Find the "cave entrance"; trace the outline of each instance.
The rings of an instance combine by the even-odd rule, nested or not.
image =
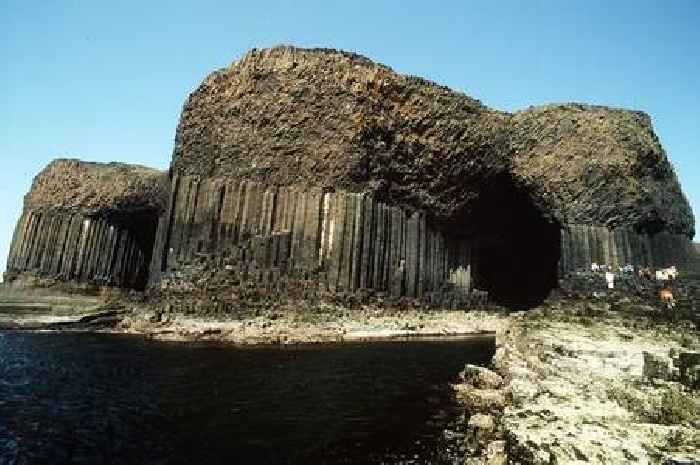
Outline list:
[[[128,214],[114,214],[110,216],[110,222],[127,230],[136,242],[137,246],[143,255],[143,262],[138,269],[130,270],[130,275],[127,281],[129,284],[125,286],[142,292],[148,285],[150,266],[155,243],[155,239],[158,223],[158,213],[150,210],[133,211]]]
[[[509,176],[500,176],[490,179],[480,190],[478,200],[470,214],[464,216],[465,223],[459,229],[471,237],[467,239],[472,243],[473,284],[475,288],[488,291],[489,297],[493,302],[513,310],[526,310],[539,305],[558,284],[558,265],[560,257],[560,223],[545,218],[527,193],[513,183]]]

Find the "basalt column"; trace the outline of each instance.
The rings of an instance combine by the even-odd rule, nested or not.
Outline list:
[[[163,173],[146,168],[115,163],[105,164],[59,159],[48,165],[35,179],[31,189],[25,198],[24,210],[13,235],[5,277],[10,282],[23,278],[32,278],[33,285],[49,285],[58,282],[143,289],[147,283],[158,218],[163,209],[166,189]]]
[[[687,236],[662,232],[651,234],[639,231],[632,227],[621,226],[616,228],[598,226],[570,224],[562,227],[560,234],[561,247],[560,272],[564,275],[571,272],[590,270],[593,264],[610,266],[614,269],[626,266],[659,268],[682,264],[689,258],[691,243]]]
[[[482,296],[484,291],[496,302],[512,308],[529,308],[539,303],[569,270],[583,269],[598,261],[620,266],[630,262],[668,264],[677,259],[676,236],[694,236],[694,218],[669,161],[652,128],[650,117],[640,112],[581,104],[549,105],[508,113],[488,108],[479,101],[423,79],[405,76],[357,54],[325,49],[303,49],[285,46],[251,51],[231,65],[211,73],[187,98],[178,124],[170,167],[171,194],[165,215],[160,218],[151,273],[152,286],[198,294],[199,301],[209,299],[208,283],[223,294],[240,285],[244,294],[263,295],[267,276],[282,277],[277,290],[296,282],[304,295],[315,292],[343,295],[371,292],[460,306],[465,296]]]
[[[64,281],[84,282],[118,287],[141,288],[145,286],[148,268],[149,252],[143,248],[134,234],[125,226],[112,224],[108,221],[100,218],[91,218],[80,215],[46,213],[30,211],[24,213],[16,229],[7,266],[8,277],[25,272],[35,273],[38,277],[52,278]]]
[[[362,290],[385,293],[395,297],[421,298],[437,302],[447,293],[452,300],[455,293],[468,297],[471,287],[471,246],[459,238],[447,236],[428,222],[426,213],[390,206],[375,199],[372,195],[339,190],[331,192],[299,185],[272,187],[249,181],[232,181],[185,176],[173,178],[171,196],[166,214],[160,219],[151,268],[152,286],[169,281],[186,267],[194,280],[204,267],[213,271],[228,269],[247,276],[264,270],[301,279],[311,278],[326,291],[355,293]]]

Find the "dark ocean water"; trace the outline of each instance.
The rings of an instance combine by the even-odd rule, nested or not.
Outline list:
[[[442,430],[455,407],[448,386],[466,362],[485,364],[493,354],[493,340],[423,341],[243,349],[230,346],[156,342],[136,337],[97,334],[0,332],[0,464],[163,464],[392,463],[414,460],[418,463],[440,463],[434,451],[441,448]]]

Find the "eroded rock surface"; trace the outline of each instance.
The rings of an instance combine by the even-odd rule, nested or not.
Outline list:
[[[27,286],[51,286],[62,283],[80,283],[80,290],[103,285],[132,288],[142,288],[146,285],[158,218],[163,212],[168,196],[168,185],[165,173],[148,168],[117,163],[104,164],[62,159],[52,162],[36,177],[25,199],[24,210],[15,230],[8,260],[6,281]]]
[[[662,230],[692,237],[694,233],[694,217],[666,154],[653,130],[651,119],[646,113],[606,107],[578,104],[536,106],[516,113],[510,119],[513,170],[526,185],[542,208],[557,217],[561,223],[600,225],[610,227],[629,225],[647,233],[656,233]]]
[[[548,105],[510,114],[488,108],[475,99],[423,79],[401,75],[364,57],[342,51],[282,46],[252,51],[226,68],[212,73],[187,99],[178,125],[169,175],[142,167],[57,160],[39,175],[27,196],[10,257],[10,271],[40,270],[45,276],[124,283],[123,279],[113,279],[115,262],[124,269],[142,269],[131,282],[147,282],[165,292],[175,289],[200,289],[212,275],[226,276],[218,285],[229,288],[251,280],[276,287],[289,276],[309,293],[362,292],[422,299],[432,305],[467,306],[487,299],[512,308],[533,308],[557,285],[558,277],[598,264],[660,267],[678,263],[688,254],[695,221],[666,155],[652,129],[650,118],[642,113],[581,104]],[[127,257],[111,260],[115,229],[127,231],[133,246],[116,245]],[[84,221],[95,225],[95,236],[79,231]]]
[[[685,346],[698,347],[700,342],[691,322],[665,323],[657,318],[663,318],[661,308],[654,309],[657,316],[650,321],[638,315],[632,330],[628,321],[642,303],[637,299],[611,296],[596,303],[588,299],[552,299],[536,311],[515,316],[503,348],[496,356],[496,362],[508,379],[513,402],[505,408],[503,427],[506,431],[510,461],[531,464],[564,463],[632,463],[647,464],[662,463],[666,457],[687,457],[697,460],[700,419],[700,400],[697,393],[677,382],[650,378],[643,365],[649,354],[661,360],[672,350],[682,350]],[[619,301],[611,306],[619,310],[610,310],[605,301]],[[590,318],[592,305],[599,315]]]
[[[169,186],[164,172],[142,166],[119,163],[101,163],[89,162],[73,159],[56,159],[36,176],[29,192],[25,197],[24,209],[35,211],[54,211],[76,213],[94,216],[122,216],[146,211],[156,216],[160,215],[165,208],[168,196]]]
[[[384,199],[426,209],[437,218],[451,218],[469,211],[490,179],[506,172],[528,192],[543,211],[563,223],[606,225],[636,225],[650,232],[666,231],[693,236],[694,218],[666,155],[652,129],[650,117],[642,112],[579,104],[551,105],[529,108],[512,115],[489,108],[467,96],[425,80],[402,75],[359,55],[334,50],[281,47],[251,51],[228,67],[212,73],[187,100],[178,126],[172,166],[177,174],[209,177],[225,175],[275,185],[303,184],[377,193]]]
[[[626,265],[659,267],[679,263],[689,252],[695,221],[668,159],[652,130],[650,118],[642,113],[604,107],[573,104],[536,107],[512,114],[494,110],[467,96],[419,78],[403,76],[364,57],[340,51],[282,46],[248,52],[242,59],[209,75],[187,100],[178,125],[171,167],[172,195],[167,214],[161,220],[151,276],[154,287],[183,279],[181,269],[229,267],[236,272],[231,284],[272,269],[273,276],[300,273],[318,284],[320,291],[373,292],[443,301],[444,289],[457,282],[470,295],[486,295],[498,304],[514,308],[530,308],[540,303],[563,275],[601,263],[617,269]],[[289,248],[274,245],[287,233],[292,238]],[[194,284],[205,276],[195,271],[184,278]]]
[[[462,208],[490,176],[506,171],[508,167],[506,114],[489,109],[476,100],[422,79],[399,75],[387,67],[360,56],[335,50],[277,47],[271,49],[253,50],[227,68],[212,73],[187,100],[177,130],[172,167],[177,174],[210,177],[222,175],[274,185],[300,184],[379,193],[382,199],[414,205],[440,215],[448,215]]]

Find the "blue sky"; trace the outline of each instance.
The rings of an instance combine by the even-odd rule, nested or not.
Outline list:
[[[0,13],[0,268],[4,269],[12,231],[33,176],[55,156],[71,156],[88,160],[138,163],[166,169],[169,162],[177,119],[185,98],[210,71],[225,66],[251,48],[286,43],[302,46],[321,46],[355,51],[394,68],[398,72],[423,76],[482,100],[486,105],[510,111],[541,103],[577,101],[638,109],[649,113],[695,211],[700,211],[700,91],[700,1],[680,1],[454,1],[436,2],[360,0],[349,2],[256,1],[129,2],[4,0]]]

